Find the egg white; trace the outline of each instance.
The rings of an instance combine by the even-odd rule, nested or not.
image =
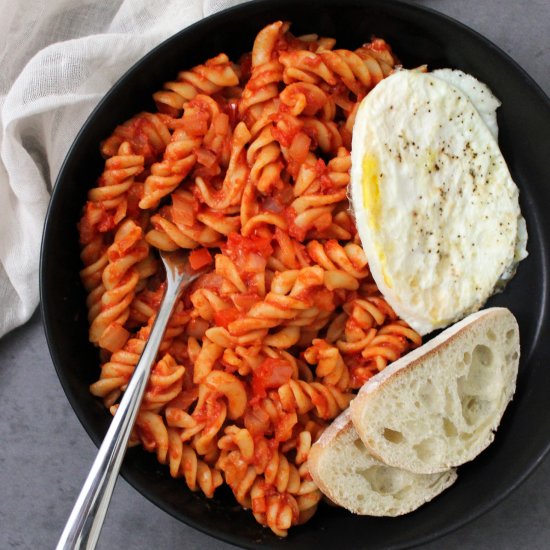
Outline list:
[[[355,120],[352,145],[351,196],[359,234],[375,281],[388,302],[399,315],[421,334],[446,326],[481,307],[497,287],[499,281],[510,277],[518,261],[526,255],[526,232],[518,201],[518,190],[510,175],[497,143],[496,109],[499,103],[486,86],[464,73],[443,70],[434,74],[415,71],[399,71],[380,82],[361,103]]]
[[[498,128],[496,110],[500,107],[501,103],[491,91],[487,85],[481,82],[471,75],[458,70],[454,70],[446,68],[433,71],[431,75],[442,80],[456,88],[468,97],[495,138],[498,139]]]

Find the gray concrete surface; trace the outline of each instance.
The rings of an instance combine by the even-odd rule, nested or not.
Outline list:
[[[96,451],[67,402],[50,360],[38,314],[34,314],[30,322],[0,340],[0,549],[45,549],[54,547]],[[546,0],[479,0],[427,0],[417,3],[429,6],[460,20],[489,38],[511,55],[530,73],[546,92],[550,94],[550,3]],[[423,547],[424,550],[449,549],[550,549],[550,457],[547,457],[535,473],[515,492],[496,508],[458,531]],[[222,550],[232,548],[178,522],[147,501],[124,481],[119,480],[99,545],[100,549],[126,548],[163,550],[173,548]]]

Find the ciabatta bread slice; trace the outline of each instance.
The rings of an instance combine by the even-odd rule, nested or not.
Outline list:
[[[443,332],[424,345],[396,361],[364,385],[351,405],[352,421],[363,442],[371,454],[388,465],[424,474],[444,471],[471,460],[491,443],[505,409],[514,394],[520,353],[518,325],[512,313],[504,308],[490,308],[471,315]]]
[[[376,516],[396,516],[408,513],[434,498],[455,481],[457,476],[454,470],[433,474],[416,474],[400,469],[385,465],[370,455],[353,427],[348,409],[341,414],[325,431],[318,441],[311,448],[308,460],[308,467],[313,479],[322,492],[332,501],[356,514]]]

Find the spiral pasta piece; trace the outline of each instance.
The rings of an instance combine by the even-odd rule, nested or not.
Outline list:
[[[165,354],[160,361],[158,361],[152,370],[149,379],[149,383],[146,389],[141,406],[141,410],[158,410],[174,399],[181,393],[183,384],[183,376],[186,370],[182,365],[178,365],[174,359],[170,354]]]
[[[247,123],[249,127],[268,111],[273,110],[279,94],[278,83],[282,80],[283,68],[277,59],[273,57],[277,44],[288,28],[288,24],[278,21],[267,26],[259,32],[254,42],[251,57],[251,75],[243,90],[239,103],[239,114]]]
[[[100,379],[90,386],[90,390],[93,395],[103,398],[105,404],[109,407],[114,403],[128,383],[145,345],[145,339],[138,334],[138,337],[129,339],[123,348],[114,352],[109,360],[102,365]]]
[[[104,215],[91,222],[91,231],[95,224],[100,224],[99,231],[104,232],[115,226],[126,217],[128,205],[128,193],[134,184],[136,176],[143,172],[145,159],[142,155],[135,155],[129,142],[123,142],[118,149],[117,154],[107,159],[105,165],[105,169],[102,175],[98,180],[98,186],[88,191],[88,201],[98,206],[104,211]]]
[[[124,344],[129,334],[123,327],[129,315],[129,306],[133,299],[136,287],[139,280],[139,274],[134,265],[147,257],[149,248],[142,238],[142,231],[133,221],[127,220],[121,225],[116,234],[114,243],[110,246],[107,252],[109,263],[105,268],[102,275],[102,280],[105,291],[101,298],[101,306],[100,310],[93,320],[90,327],[90,341],[110,351],[114,351]]]
[[[164,89],[152,95],[160,112],[176,117],[180,115],[185,103],[200,93],[211,95],[224,89],[239,85],[239,77],[236,68],[225,54],[219,54],[203,64],[196,66],[190,70],[180,72],[176,81],[172,81],[164,83]]]
[[[160,414],[147,411],[140,411],[136,420],[135,430],[138,439],[146,450],[150,452],[155,452],[159,461],[164,464],[168,463],[172,477],[183,477],[191,491],[201,490],[207,498],[212,498],[215,490],[224,482],[219,470],[210,466],[198,457],[196,453],[190,446],[183,443],[176,429],[167,427]]]
[[[288,230],[291,236],[301,241],[311,238],[327,238],[348,239],[352,236],[350,232],[342,229],[336,222],[339,209],[347,204],[347,193],[345,185],[349,180],[349,152],[342,147],[338,147],[336,156],[327,164],[310,152],[299,168],[294,187],[295,198],[289,206],[287,216],[290,222]]]
[[[146,234],[146,241],[153,246],[160,250],[171,251],[177,250],[182,248],[189,249],[195,248],[200,245],[206,247],[211,247],[219,245],[222,235],[221,233],[197,220],[193,225],[189,226],[174,223],[174,218],[169,208],[167,208],[152,216],[151,221],[152,229]]]
[[[250,139],[251,135],[244,123],[240,122],[235,129],[233,136],[230,159],[226,174],[220,190],[213,191],[207,184],[207,182],[200,176],[196,178],[195,184],[202,201],[211,208],[219,210],[238,204],[241,200],[244,189],[250,170],[247,163],[244,148]]]
[[[193,151],[194,147],[198,145],[198,140],[191,139],[182,131],[177,131],[174,135],[175,141],[170,144],[179,146],[171,149],[169,158],[154,164],[151,168],[151,174],[147,177],[144,187],[144,194],[139,203],[140,208],[145,209],[157,206],[162,198],[174,191],[189,173],[193,167],[197,158]]]
[[[310,365],[316,365],[316,376],[322,380],[323,384],[336,386],[341,390],[348,388],[350,384],[350,376],[349,371],[339,351],[335,346],[331,346],[321,339],[314,339],[311,346],[304,352],[304,356]]]
[[[299,513],[297,524],[301,524],[307,522],[315,513],[319,503],[323,495],[312,479],[306,464],[305,463],[299,468],[299,472],[301,480],[300,487],[296,495],[296,499],[298,507]]]
[[[217,487],[221,486],[223,482],[223,478],[220,471],[199,458],[193,448],[186,444],[182,443],[181,439],[176,432],[169,430],[169,464],[172,477],[177,477],[182,476],[185,480],[187,485],[191,491],[201,490],[207,498],[212,498]]]
[[[295,410],[300,414],[304,414],[312,410],[322,419],[327,420],[332,419],[339,415],[341,411],[345,409],[353,397],[353,394],[344,392],[333,386],[327,386],[321,383],[315,382],[308,383],[301,380],[290,380],[288,383],[280,387],[278,391],[283,407],[287,410]]]
[[[155,161],[161,155],[171,139],[170,124],[170,118],[163,115],[151,113],[143,112],[117,127],[112,135],[103,142],[101,146],[101,153],[107,158],[117,155],[119,149],[124,142],[128,142],[134,154],[143,156],[145,164],[148,165]]]
[[[337,75],[344,85],[360,99],[381,80],[390,74],[393,68],[393,58],[387,58],[384,60],[374,54],[368,48],[364,47],[355,51],[343,50],[335,50],[324,52],[320,52],[319,55],[330,71]]]
[[[215,466],[223,473],[225,481],[231,489],[237,501],[245,508],[251,508],[251,501],[250,494],[252,487],[258,476],[253,466],[246,461],[241,452],[223,450]],[[223,437],[218,444],[223,446],[226,445]]]
[[[326,121],[333,120],[335,115],[335,104],[333,99],[328,93],[318,86],[314,84],[303,82],[297,82],[288,85],[280,94],[281,103],[287,107],[290,114],[296,117],[301,115],[311,117],[320,113],[319,119]]]
[[[268,526],[277,536],[286,536],[288,530],[293,524],[297,524],[299,517],[299,508],[295,498],[289,494],[281,494],[264,482],[264,480],[258,479],[253,485],[250,492],[250,496],[252,504],[252,511],[255,518],[260,524]]]
[[[139,330],[134,337],[128,339],[124,346],[114,352],[108,360],[101,367],[100,379],[90,386],[91,393],[103,399],[106,406],[110,407],[118,398],[127,385],[143,350],[154,320],[156,311],[151,317],[146,325]],[[160,348],[161,352],[165,353],[171,346],[175,338],[181,334],[185,329],[189,316],[186,312],[181,311],[181,303],[176,307],[176,311],[172,316],[165,332]],[[174,368],[178,371],[178,378],[183,375],[182,367],[175,365],[173,358],[164,357],[169,363],[160,364],[159,371]],[[165,381],[170,379],[165,377]]]
[[[343,247],[335,240],[329,240],[322,243],[316,240],[311,240],[307,245],[307,250],[313,261],[327,271],[342,271],[351,276],[357,279],[363,279],[369,275],[366,257],[362,248],[354,243],[348,243]]]
[[[281,171],[283,167],[281,160],[281,153],[279,145],[275,139],[272,131],[273,125],[267,125],[261,129],[257,135],[253,135],[247,150],[247,161],[250,167],[250,176],[257,190],[261,193],[266,194],[274,188],[280,188],[282,183],[280,176]]]
[[[91,322],[95,319],[101,308],[101,297],[105,290],[102,281],[103,272],[109,261],[107,255],[107,249],[101,236],[94,236],[91,241],[83,244],[80,257],[82,262],[85,267],[80,271],[80,276],[84,287],[88,294],[86,303],[88,310],[88,321]]]

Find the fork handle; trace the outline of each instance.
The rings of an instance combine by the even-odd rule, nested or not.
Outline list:
[[[82,549],[93,550],[97,543],[127,445],[145,390],[152,365],[156,357],[168,322],[177,300],[182,286],[169,284],[149,337],[134,372],[86,480],[69,517],[56,548],[57,550]]]

